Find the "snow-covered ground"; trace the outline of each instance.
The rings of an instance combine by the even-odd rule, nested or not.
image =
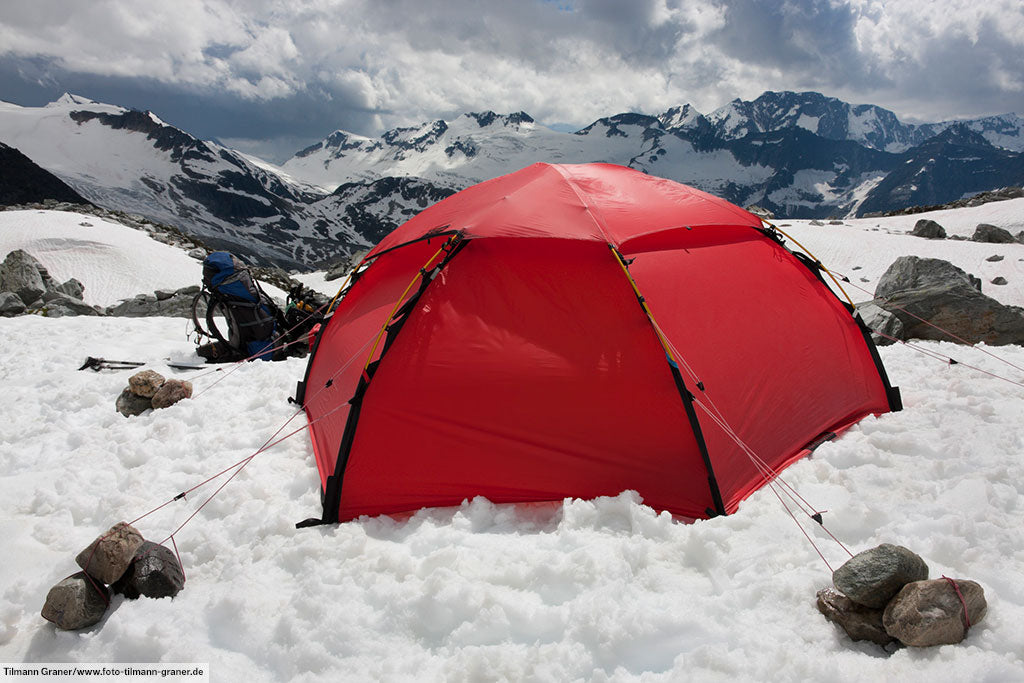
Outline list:
[[[961,365],[949,366],[903,345],[880,350],[891,379],[902,388],[905,411],[866,420],[785,471],[784,478],[825,514],[830,530],[854,552],[885,542],[903,544],[924,556],[933,574],[977,580],[986,590],[988,613],[960,645],[885,654],[874,645],[853,642],[816,612],[814,593],[831,582],[828,569],[768,488],[753,494],[733,516],[686,525],[655,513],[633,495],[532,506],[494,505],[480,498],[456,508],[297,530],[294,523],[319,513],[318,478],[302,417],[287,400],[304,371],[304,360],[246,364],[229,373],[171,372],[162,359],[194,357],[179,319],[1,318],[0,532],[5,552],[0,568],[0,662],[205,662],[213,680],[286,681],[763,681],[1018,681],[1024,679],[1024,388]],[[77,570],[73,556],[116,521],[132,520],[255,451],[290,418],[294,436],[256,458],[175,537],[187,575],[186,588],[174,599],[126,601],[117,596],[102,623],[83,632],[58,632],[38,615],[49,586]],[[930,241],[901,235],[918,216],[818,227],[791,220],[786,230],[837,271],[876,279],[900,252],[942,256],[989,280],[983,257],[1003,252],[1008,286],[984,288],[1008,303],[1022,305],[1021,246]],[[199,283],[199,263],[186,257],[180,274],[147,246],[115,242],[85,259],[86,243],[52,214],[19,239],[60,246],[37,255],[59,281],[74,275],[101,297],[130,296],[101,280],[101,271],[115,271],[142,291]],[[145,360],[166,375],[195,380],[196,396],[169,408],[125,420],[113,404],[131,372],[77,372],[86,355]],[[146,537],[161,542],[196,510],[221,479],[137,522]],[[947,344],[919,344],[1021,383],[1024,374],[979,351]],[[964,211],[963,231],[985,221],[1017,231],[997,214],[1015,207],[1007,202]],[[848,556],[817,529],[808,529],[834,567]],[[1024,368],[1024,347],[987,349]],[[0,221],[0,246],[12,249],[10,223]],[[955,233],[959,213],[942,222]]]

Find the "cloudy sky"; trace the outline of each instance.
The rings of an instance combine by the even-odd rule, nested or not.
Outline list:
[[[1024,4],[1019,0],[514,0],[40,0],[5,0],[0,6],[0,100],[38,107],[67,91],[110,103],[154,111],[163,119],[200,137],[213,138],[278,160],[339,128],[365,135],[467,111],[526,111],[541,123],[579,128],[600,117],[627,111],[655,114],[687,102],[707,113],[735,98],[752,99],[765,90],[815,90],[850,102],[882,105],[908,121],[935,121],[1024,110]]]

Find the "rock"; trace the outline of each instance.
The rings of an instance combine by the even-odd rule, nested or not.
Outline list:
[[[884,609],[883,622],[886,632],[909,646],[918,647],[959,643],[967,635],[968,622],[973,626],[984,617],[987,607],[983,588],[974,581],[955,579],[964,601],[959,598],[953,584],[944,578],[908,583]],[[967,615],[965,619],[965,604]]]
[[[152,398],[152,405],[154,409],[159,409],[168,407],[186,398],[191,398],[192,394],[192,383],[188,381],[184,381],[175,379],[168,379],[156,392]]]
[[[55,286],[51,291],[57,293],[64,294],[73,299],[82,300],[84,293],[84,285],[74,277],[65,282]]]
[[[844,222],[841,220],[831,220],[827,222],[830,225],[844,225]]]
[[[775,217],[774,213],[768,209],[759,205],[753,204],[746,207],[747,211],[761,218],[770,219],[774,219]]]
[[[897,316],[903,325],[903,339],[913,338],[946,341],[959,341],[932,325],[942,328],[970,344],[982,341],[991,345],[1024,344],[1024,309],[1005,305],[981,293],[979,280],[948,262],[937,259],[923,259],[913,255],[898,258],[881,277],[875,291],[875,304]]]
[[[86,576],[86,572],[79,572],[54,585],[48,593],[41,614],[43,618],[55,624],[57,628],[64,630],[73,630],[89,627],[99,622],[105,613],[109,604],[110,592],[103,584]]]
[[[16,292],[0,292],[0,315],[8,317],[19,315],[25,312],[27,308],[21,297]]]
[[[139,415],[152,408],[152,399],[138,396],[126,387],[119,396],[115,406],[117,411],[126,417],[135,416]]]
[[[124,522],[119,522],[94,541],[76,557],[77,564],[92,576],[106,584],[112,583],[122,576],[131,563],[136,552],[144,540],[141,534],[132,526]]]
[[[126,317],[181,317],[190,318],[192,314],[192,307],[194,296],[199,290],[199,286],[194,286],[175,291],[170,297],[162,299],[155,295],[139,295],[131,299],[125,300],[107,309],[106,314],[111,316]],[[205,305],[200,304],[197,308],[197,313],[201,320],[205,313]]]
[[[1020,243],[1024,243],[1024,230],[1021,230],[1016,236],[1016,241]]]
[[[113,591],[130,599],[136,599],[142,596],[153,598],[173,597],[183,588],[185,579],[180,564],[172,551],[164,546],[146,540],[136,552],[133,560],[127,571],[111,587]]]
[[[992,280],[991,279],[991,284],[998,285],[1005,285],[1009,283],[1003,276],[998,276]]]
[[[128,387],[131,392],[137,396],[148,398],[152,398],[166,381],[163,375],[152,370],[143,370],[132,375],[128,381]]]
[[[208,253],[203,249],[199,248],[195,248],[190,250],[187,255],[192,258],[200,260],[204,260]]]
[[[817,593],[817,606],[819,611],[830,621],[839,625],[854,641],[867,640],[885,646],[897,639],[887,633],[883,624],[883,610],[865,607],[854,602],[834,588],[824,588]]]
[[[981,223],[977,225],[971,240],[976,242],[997,243],[1012,243],[1016,241],[1013,235],[1008,231],[993,225]]]
[[[947,234],[944,228],[934,220],[928,219],[921,219],[916,222],[914,227],[910,234],[916,236],[928,239],[942,239],[946,238]]]
[[[825,224],[821,221],[816,219],[814,219],[809,222],[809,225],[814,226],[822,226]]]
[[[883,308],[874,302],[857,303],[856,309],[867,327],[872,331],[872,339],[878,345],[886,345],[893,344],[897,340],[903,339],[903,323],[894,313]]]
[[[16,293],[25,305],[30,305],[39,300],[47,290],[41,271],[45,270],[35,258],[23,250],[14,250],[8,254],[0,266],[0,291]]]
[[[993,255],[991,256],[986,258],[987,263],[988,262],[999,262],[1005,259],[1003,255]]]
[[[153,293],[157,301],[164,301],[174,296],[174,291],[170,290],[157,290]]]
[[[90,315],[94,316],[101,315],[101,311],[79,299],[74,298],[65,294],[49,291],[44,297],[44,304],[43,311],[47,317],[58,317],[84,315]]]
[[[850,599],[859,604],[870,608],[881,609],[908,583],[928,578],[928,567],[918,555],[903,547],[890,544],[881,545],[859,553],[833,572],[833,582],[836,588]]]

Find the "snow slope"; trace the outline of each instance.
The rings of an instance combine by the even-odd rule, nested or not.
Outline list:
[[[202,283],[202,264],[180,249],[155,241],[144,232],[93,216],[71,212],[40,210],[0,211],[0,257],[20,248],[38,259],[58,283],[75,276],[85,287],[83,297],[86,302],[95,305],[108,306],[141,293],[151,293],[157,289],[175,289]]]
[[[0,528],[6,552],[0,567],[0,662],[206,662],[213,681],[809,681],[1020,681],[1024,665],[1024,526],[1021,521],[1024,486],[1024,388],[962,365],[948,366],[903,345],[880,350],[893,383],[901,386],[906,410],[865,421],[786,470],[783,477],[821,510],[832,532],[854,552],[888,541],[915,549],[930,563],[931,574],[978,580],[986,590],[989,612],[961,645],[886,654],[873,645],[854,643],[817,613],[813,594],[831,581],[828,569],[768,488],[753,494],[733,516],[687,525],[655,513],[629,492],[613,498],[532,506],[494,505],[480,498],[457,507],[296,531],[294,523],[318,513],[318,479],[302,418],[287,401],[304,369],[304,360],[247,364],[230,373],[183,372],[176,376],[195,380],[193,400],[126,420],[112,407],[130,372],[76,372],[85,355],[149,360],[153,369],[170,374],[161,359],[194,357],[177,319],[45,318],[1,319],[0,394]],[[117,596],[104,622],[81,633],[58,632],[38,615],[49,586],[77,570],[73,558],[79,550],[116,521],[135,519],[210,475],[250,455],[294,415],[283,433],[300,432],[255,459],[175,537],[189,582],[175,599],[126,601]],[[799,239],[851,266],[879,273],[901,247],[924,250],[931,242],[901,235],[902,217],[849,226],[790,225]],[[161,542],[203,503],[216,482],[136,523],[147,537]],[[1024,383],[1024,374],[975,349],[929,342],[920,346],[955,356],[994,374]],[[847,555],[818,529],[807,527],[831,565],[838,566]],[[103,261],[76,261],[78,279],[92,282]],[[1024,348],[1000,346],[994,353],[1024,368]],[[38,241],[63,230],[54,216],[35,226]],[[996,205],[985,205],[969,218],[995,223]],[[149,288],[164,284],[156,270],[137,274]],[[125,253],[142,265],[136,246],[123,242]],[[1024,304],[1018,290],[1006,289],[1008,303]],[[973,245],[948,241],[950,253]]]

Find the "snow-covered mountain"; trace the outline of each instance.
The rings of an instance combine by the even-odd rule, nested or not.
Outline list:
[[[13,146],[98,206],[141,214],[198,236],[209,245],[226,247],[254,261],[306,267],[340,258],[362,249],[424,207],[454,191],[539,161],[558,163],[609,162],[633,167],[697,187],[744,206],[757,203],[781,216],[798,218],[841,216],[902,209],[909,204],[939,204],[1000,186],[1024,184],[1022,123],[1016,115],[917,126],[901,123],[892,112],[872,105],[852,105],[816,93],[768,92],[751,102],[737,100],[705,116],[688,104],[672,108],[658,116],[624,113],[602,118],[574,133],[557,132],[539,124],[524,112],[502,115],[487,111],[390,130],[379,137],[360,136],[338,130],[278,167],[193,136],[160,120],[157,116],[68,95],[45,107],[29,108],[0,102],[0,142]]]
[[[873,105],[853,105],[815,93],[769,92],[751,102],[737,100],[705,116],[690,105],[674,107],[658,116],[628,113],[602,118],[573,134],[559,133],[538,125],[525,112],[504,116],[489,112],[465,114],[452,121],[437,120],[415,127],[393,129],[374,139],[339,131],[294,156],[281,167],[292,177],[328,188],[343,182],[363,181],[387,175],[418,177],[443,186],[458,189],[535,162],[574,163],[605,161],[629,166],[698,187],[742,205],[757,203],[782,215],[804,217],[853,214],[859,211],[903,209],[899,193],[875,189],[891,172],[912,161],[923,144],[951,129],[976,131],[977,154],[992,161],[992,172],[978,175],[959,151],[950,160],[951,177],[933,179],[930,184],[942,202],[977,192],[984,183],[1021,184],[1024,178],[1016,163],[1024,146],[1024,120],[1013,114],[970,121],[922,125],[902,124],[892,112]]]
[[[982,118],[915,125],[901,122],[892,111],[870,104],[853,105],[815,92],[768,91],[752,101],[735,100],[707,115],[716,136],[722,139],[739,139],[751,134],[777,131],[794,128],[802,128],[824,138],[835,140],[849,140],[876,150],[900,153],[918,145],[955,125],[965,126],[978,133],[994,146],[1018,152],[1024,151],[1024,119],[1013,113]]]
[[[288,266],[304,266],[343,255],[370,245],[359,226],[344,216],[356,206],[378,202],[377,191],[368,186],[363,195],[353,187],[343,199],[277,173],[272,167],[213,142],[203,141],[160,120],[155,114],[104,104],[68,94],[43,108],[30,108],[0,102],[0,139],[66,182],[85,198],[99,206],[135,213],[175,226],[202,238],[209,245],[226,247],[256,262],[270,261]],[[392,215],[399,223],[412,209],[427,206],[410,191],[392,196],[371,234]],[[434,188],[424,187],[421,192],[428,197]],[[416,185],[416,181],[406,180],[405,185]]]

